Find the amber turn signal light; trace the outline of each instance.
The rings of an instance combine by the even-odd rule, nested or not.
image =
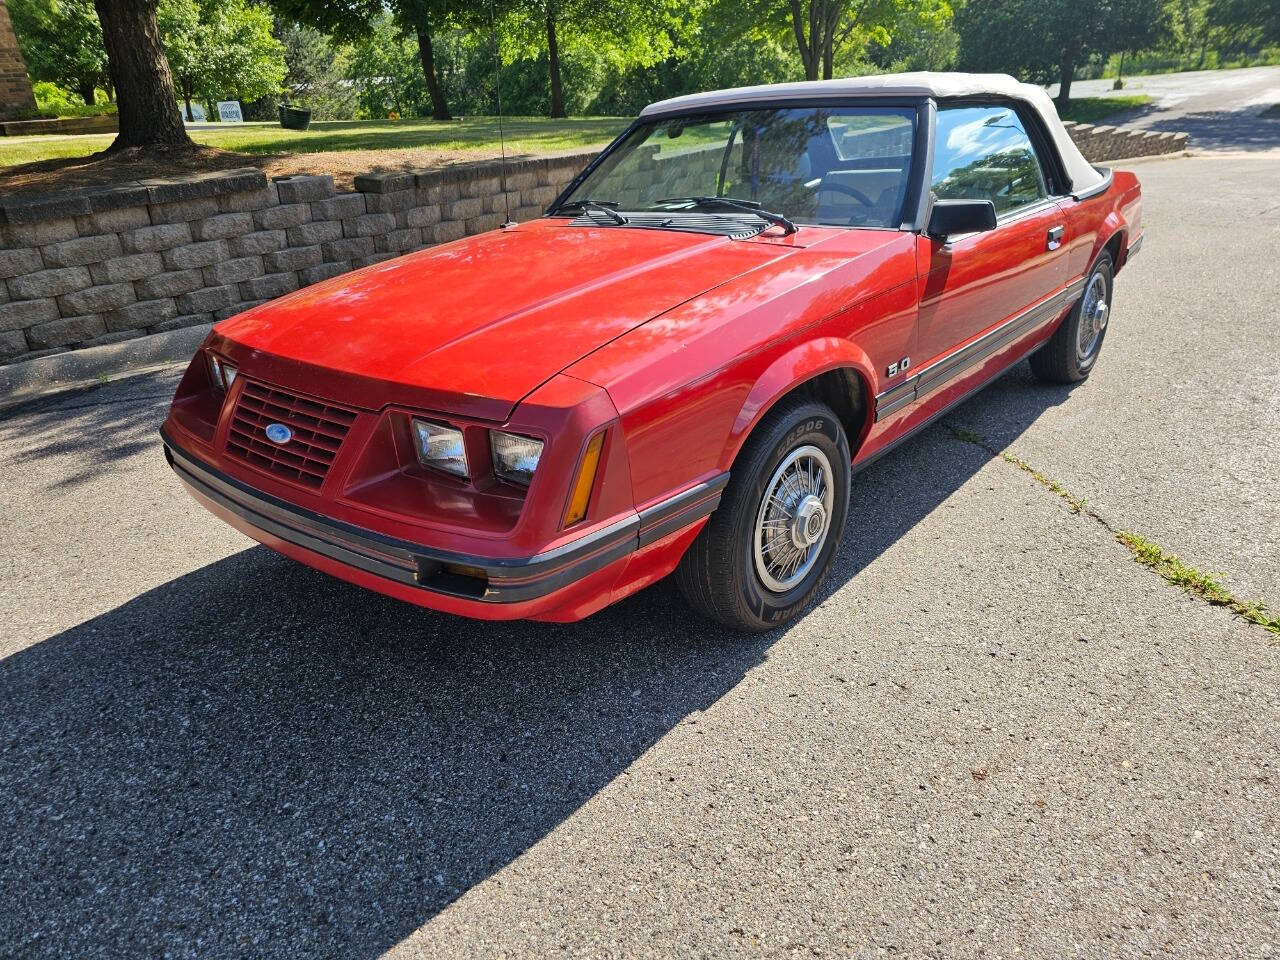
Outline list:
[[[601,431],[591,438],[582,459],[574,482],[564,523],[565,527],[571,526],[585,519],[600,459],[605,433]]]

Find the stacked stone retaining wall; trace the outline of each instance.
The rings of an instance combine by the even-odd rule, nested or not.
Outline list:
[[[357,176],[354,192],[337,192],[330,176],[293,176],[271,182],[257,169],[141,182],[77,193],[0,198],[0,362],[9,362],[216,321],[307,285],[429,245],[496,228],[503,222],[506,202],[517,221],[537,217],[594,154],[510,161],[505,199],[497,166],[491,163],[462,164],[430,171]]]
[[[1146,131],[1132,128],[1064,122],[1069,134],[1086,158],[1093,163],[1103,163],[1116,160],[1178,153],[1187,150],[1188,134],[1183,133]]]

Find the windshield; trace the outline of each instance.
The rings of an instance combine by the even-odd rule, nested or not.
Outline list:
[[[697,203],[701,212],[743,217],[743,210],[707,202],[708,198],[729,197],[799,223],[890,228],[899,227],[909,180],[916,114],[913,107],[838,106],[755,109],[661,118],[639,123],[559,206],[606,206],[620,212],[679,211]]]

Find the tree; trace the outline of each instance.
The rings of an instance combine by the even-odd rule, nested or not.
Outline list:
[[[119,132],[109,151],[138,148],[191,147],[179,112],[172,77],[157,23],[157,0],[93,0],[102,29],[104,46],[107,53],[110,78],[117,95],[119,122]]]
[[[1211,22],[1238,36],[1261,44],[1280,43],[1280,0],[1216,0],[1209,6],[1209,17]]]
[[[412,116],[429,101],[415,39],[406,36],[389,15],[384,14],[375,19],[370,35],[353,44],[346,75],[353,81],[362,115],[378,118],[384,117],[392,110],[400,116]]]
[[[959,40],[953,24],[954,14],[952,5],[946,0],[918,0],[900,8],[894,21],[888,28],[890,43],[886,46],[871,44],[867,51],[869,59],[880,68],[892,72],[924,70],[942,71],[951,68],[957,55]]]
[[[467,0],[389,0],[389,6],[396,23],[417,41],[420,66],[431,97],[433,119],[450,120],[451,115],[439,81],[433,47],[433,35],[456,17],[473,17],[477,15],[475,7]],[[328,0],[272,0],[273,5],[282,16],[340,39],[353,42],[368,38],[384,9],[383,0],[348,0],[339,4]]]
[[[283,46],[272,34],[273,24],[269,12],[240,0],[161,0],[158,21],[170,64],[190,122],[194,120],[192,101],[196,99],[209,103],[224,98],[252,101],[280,91],[286,72]]]
[[[1130,0],[1113,3],[1109,23],[1109,42],[1106,49],[1100,51],[1104,56],[1116,53],[1121,54],[1114,89],[1123,89],[1123,68],[1125,55],[1156,46],[1169,40],[1172,35],[1171,20],[1165,0],[1156,0],[1146,3]],[[1064,104],[1067,99],[1060,94],[1060,99]]]
[[[277,21],[273,33],[282,42],[287,72],[283,83],[289,97],[298,99],[319,117],[338,120],[355,118],[356,92],[346,76],[350,61],[350,48],[332,40],[313,28],[286,21]]]
[[[95,105],[97,88],[109,85],[106,52],[98,19],[90,0],[10,0],[8,5],[23,57],[33,80],[52,82],[77,92],[87,105]]]
[[[565,55],[588,50],[593,58],[606,60],[615,67],[652,65],[666,58],[672,50],[671,27],[680,19],[680,0],[505,0],[496,7],[502,14],[501,29],[504,60],[514,56],[547,56],[550,95],[549,116],[562,119],[567,114],[563,66]]]
[[[451,120],[452,116],[442,91],[436,67],[432,35],[441,29],[450,18],[457,3],[446,0],[397,0],[395,13],[397,21],[416,38],[421,69],[431,98],[433,119],[441,121]]]
[[[1192,69],[1198,70],[1203,68],[1209,48],[1216,45],[1221,40],[1222,28],[1211,20],[1212,0],[1172,0],[1167,7],[1172,21],[1173,38],[1181,55],[1195,58]]]
[[[900,58],[932,67],[953,58],[944,35],[942,49],[929,50],[925,34],[946,33],[953,17],[950,0],[749,0],[739,13],[742,20],[776,32],[795,45],[805,80],[830,79],[838,73],[865,72],[870,62],[883,68]],[[893,55],[885,52],[898,37],[914,41],[908,45],[900,43]]]
[[[786,0],[790,22],[804,67],[806,80],[825,79],[833,78],[836,54],[853,38],[861,39],[863,47],[873,38],[886,46],[889,40],[887,25],[893,21],[897,12],[893,0]]]
[[[956,22],[961,38],[960,62],[964,69],[1011,72],[1025,80],[1045,83],[1059,81],[1058,105],[1068,102],[1075,71],[1091,58],[1125,50],[1138,50],[1155,42],[1167,28],[1168,16],[1163,0],[969,0],[957,11]]]

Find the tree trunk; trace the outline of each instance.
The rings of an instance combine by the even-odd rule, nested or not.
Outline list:
[[[566,114],[564,100],[560,61],[554,11],[551,5],[547,6],[546,25],[549,59],[551,99],[550,118],[564,118]]]
[[[160,37],[156,17],[156,0],[95,0],[108,59],[110,76],[118,98],[119,134],[108,151],[115,151],[135,147],[185,146],[192,144],[183,126],[169,66]]]
[[[96,102],[96,85],[93,79],[86,79],[82,78],[78,82],[77,86],[79,95],[87,106],[94,106]]]
[[[431,34],[428,28],[417,27],[416,32],[419,49],[420,60],[431,99],[433,120],[441,121],[452,120],[447,101],[438,81],[435,68]]]
[[[1073,51],[1064,53],[1060,62],[1059,75],[1060,73],[1059,91],[1057,99],[1057,105],[1059,112],[1067,106],[1070,98],[1070,91],[1074,75],[1075,55]]]
[[[181,83],[183,98],[186,109],[186,118],[188,122],[195,123],[192,101],[193,93],[190,82],[183,80]]]
[[[808,0],[807,31],[805,23],[806,18],[802,8],[801,0],[790,0],[790,6],[793,30],[804,69],[806,80],[816,80],[821,62],[821,48],[818,35],[818,0]]]

